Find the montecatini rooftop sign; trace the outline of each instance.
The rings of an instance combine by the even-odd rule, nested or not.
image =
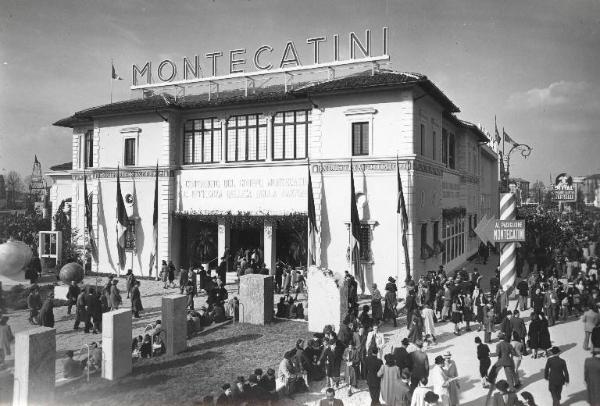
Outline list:
[[[337,34],[329,38],[325,36],[310,36],[301,47],[292,41],[288,41],[277,48],[270,45],[262,45],[252,50],[241,48],[224,51],[220,50],[208,52],[203,55],[185,56],[179,61],[165,59],[154,65],[150,60],[141,65],[133,64],[132,69],[132,89],[139,89],[187,84],[236,77],[248,77],[262,75],[269,73],[283,73],[299,70],[342,65],[359,62],[374,62],[388,60],[388,43],[389,32],[388,27],[383,27],[377,38],[380,42],[380,56],[371,56],[374,50],[371,30],[367,29],[362,36],[351,31],[345,38]],[[328,48],[334,60],[323,63],[321,59],[321,51]],[[347,55],[340,55],[340,41],[348,41]],[[309,59],[308,66],[302,63]],[[182,77],[182,80],[175,80]]]

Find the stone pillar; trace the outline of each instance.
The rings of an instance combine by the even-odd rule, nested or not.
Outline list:
[[[275,275],[276,257],[276,222],[271,220],[264,220],[264,257],[265,267],[270,270],[270,275]]]
[[[259,274],[250,274],[240,277],[240,285],[239,296],[241,319],[242,322],[246,323],[263,325],[272,321],[274,309],[273,288],[273,277]]]
[[[187,326],[186,311],[187,297],[184,295],[172,295],[162,297],[162,327],[165,333],[165,343],[167,355],[174,355],[186,350],[187,346]]]
[[[55,328],[40,327],[16,333],[13,401],[13,405],[18,406],[23,405],[54,404],[55,380],[56,344],[56,332]]]
[[[102,314],[102,350],[103,354],[102,377],[108,380],[116,380],[131,373],[132,369],[131,344],[132,338],[132,313],[130,309],[122,309],[108,312]]]
[[[342,275],[330,275],[326,274],[321,270],[315,267],[310,267],[308,273],[307,281],[308,295],[308,330],[312,332],[322,332],[325,325],[332,325],[335,332],[338,330],[348,310],[348,289],[347,284]]]
[[[224,254],[226,249],[230,247],[230,226],[227,222],[225,218],[219,218],[218,221],[218,263],[220,263],[220,259]],[[227,263],[227,270],[230,271],[230,265],[231,264]]]

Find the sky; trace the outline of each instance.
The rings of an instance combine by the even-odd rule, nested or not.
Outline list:
[[[519,1],[497,0],[421,0],[410,1],[376,0],[131,0],[123,1],[59,0],[1,0],[0,5],[0,175],[14,169],[25,176],[31,173],[35,153],[44,168],[71,160],[71,129],[55,127],[51,124],[78,111],[110,102],[111,60],[123,81],[114,81],[113,96],[114,101],[130,98],[132,63],[140,66],[149,60],[155,65],[167,57],[179,62],[185,56],[200,55],[204,70],[209,67],[203,54],[245,47],[251,56],[260,45],[267,44],[274,48],[272,62],[279,58],[287,41],[294,41],[303,65],[310,63],[312,52],[305,39],[315,36],[325,36],[329,42],[323,46],[322,61],[330,57],[331,37],[338,33],[344,47],[350,31],[363,38],[365,29],[372,29],[374,52],[380,51],[381,28],[389,26],[391,69],[426,74],[460,109],[459,118],[482,125],[493,134],[495,116],[500,132],[504,129],[516,142],[529,144],[534,150],[526,161],[516,153],[511,156],[511,176],[548,182],[550,175],[565,171],[575,176],[600,172],[600,4],[598,0],[537,0]]]

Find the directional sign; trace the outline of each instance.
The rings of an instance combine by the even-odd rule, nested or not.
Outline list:
[[[525,241],[525,220],[494,220],[493,239],[496,242],[514,242]]]
[[[494,231],[495,221],[496,221],[493,217],[488,219],[486,215],[479,221],[477,226],[474,230],[478,237],[485,243],[494,243]]]

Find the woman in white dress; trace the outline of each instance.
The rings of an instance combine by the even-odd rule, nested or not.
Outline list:
[[[433,388],[433,392],[440,396],[439,397],[440,404],[443,406],[449,406],[448,378],[445,373],[443,369],[444,363],[444,357],[438,355],[435,359],[435,365],[431,370],[429,374],[429,383]]]

